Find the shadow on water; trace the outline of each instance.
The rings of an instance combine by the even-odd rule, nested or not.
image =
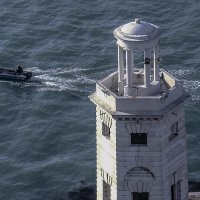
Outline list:
[[[81,180],[77,186],[72,189],[72,190],[68,192],[68,199],[71,200],[96,200],[96,194],[95,185],[89,184],[84,181]],[[61,199],[59,200],[63,200],[65,199]]]

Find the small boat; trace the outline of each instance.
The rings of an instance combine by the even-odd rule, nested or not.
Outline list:
[[[21,67],[20,66],[21,70],[19,72],[19,66],[17,70],[8,69],[4,68],[0,68],[0,80],[18,81],[23,81],[21,82],[27,81],[32,77],[32,73],[28,71],[23,71]]]

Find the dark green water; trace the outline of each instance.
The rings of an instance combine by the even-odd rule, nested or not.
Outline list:
[[[40,81],[40,83],[17,83],[0,81],[0,199],[13,200],[52,200],[67,199],[67,194],[81,179],[95,185],[95,108],[87,96],[95,90],[95,82],[117,69],[117,53],[116,42],[112,33],[115,28],[136,18],[153,23],[161,27],[162,31],[161,42],[161,62],[163,67],[182,81],[187,91],[191,94],[191,98],[185,107],[186,113],[188,148],[189,172],[190,180],[200,181],[200,79],[200,37],[200,17],[199,13],[200,1],[195,0],[153,1],[142,0],[138,1],[129,0],[125,1],[115,0],[77,1],[67,0],[50,1],[44,0],[32,0],[28,1],[22,0],[11,1],[0,0],[1,9],[0,16],[0,65],[11,68],[19,64],[32,71]]]

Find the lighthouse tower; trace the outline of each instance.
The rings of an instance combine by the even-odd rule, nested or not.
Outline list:
[[[119,27],[114,30],[114,35],[117,40],[118,50],[118,71],[111,74],[102,80],[98,81],[96,85],[96,92],[89,96],[91,100],[96,106],[96,152],[97,158],[96,162],[97,190],[97,200],[188,200],[188,189],[187,166],[186,144],[185,121],[183,105],[188,96],[181,84],[175,77],[159,67],[160,58],[159,51],[159,44],[160,28],[150,23],[136,19],[134,21]]]

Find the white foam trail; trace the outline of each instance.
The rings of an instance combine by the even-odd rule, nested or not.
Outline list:
[[[200,81],[196,80],[184,80],[183,82],[185,87],[191,91],[193,92],[198,89],[200,88]]]
[[[91,85],[95,83],[95,80],[94,80],[90,78],[85,75],[82,75],[76,74],[71,78],[58,77],[57,78],[58,72],[55,77],[55,74],[46,74],[38,75],[37,78],[38,79],[42,80],[40,81],[47,87],[42,87],[38,90],[43,91],[47,90],[54,91],[70,90],[75,91],[84,91],[84,93],[86,89],[85,84],[88,85],[88,84]]]
[[[70,84],[64,84],[62,85],[55,82],[48,81],[44,83],[46,84],[45,85],[48,87],[41,87],[37,89],[40,91],[59,91],[68,90],[75,91],[79,91],[79,88],[77,88],[74,86]]]
[[[98,69],[102,69],[105,67],[99,68],[86,68],[70,67],[65,67],[55,68],[51,69],[53,68],[42,69],[38,67],[28,67],[30,68],[25,68],[26,71],[30,71],[34,73],[45,74],[61,74],[75,72],[81,72],[90,71]]]
[[[32,86],[37,88],[37,90],[42,91],[55,91],[70,90],[74,91],[87,92],[92,88],[94,87],[96,80],[94,79],[100,79],[105,76],[113,70],[109,68],[105,71],[105,67],[99,68],[85,68],[87,69],[77,67],[73,68],[67,67],[63,68],[61,67],[52,69],[42,69],[39,67],[32,67],[28,68],[25,68],[26,71],[31,71],[33,74],[32,80],[29,81],[31,82],[26,82],[22,83],[12,82],[11,85],[13,85],[23,87],[30,87]],[[97,71],[95,70],[98,69]]]
[[[198,94],[199,92],[198,91],[200,87],[200,81],[196,80],[183,80],[183,85],[186,89],[186,90],[191,96],[191,100],[194,101],[198,101],[200,100],[200,96]]]
[[[193,73],[194,71],[190,69],[177,69],[179,70],[172,69],[174,70],[169,70],[169,72],[173,74],[175,76],[180,76],[180,77],[189,75]]]
[[[176,69],[175,69],[168,70],[170,74],[171,72],[172,74],[183,82],[183,85],[188,93],[191,95],[191,100],[194,101],[200,101],[200,95],[198,95],[199,91],[198,91],[200,87],[200,81],[198,80],[191,80],[191,77],[195,77],[196,72],[194,68],[190,68],[184,69],[180,67],[176,67]]]

